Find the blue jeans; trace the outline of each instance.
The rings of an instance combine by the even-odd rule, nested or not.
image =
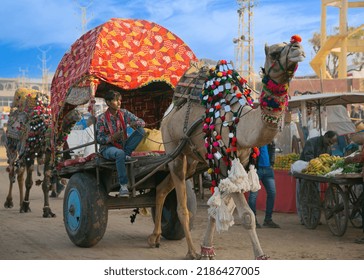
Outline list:
[[[124,146],[124,150],[117,148],[114,146],[109,146],[101,151],[102,156],[107,159],[116,161],[116,165],[119,183],[122,184],[128,184],[128,178],[126,173],[125,162],[126,156],[130,156],[135,149],[143,138],[145,133],[144,129],[140,127],[135,130],[126,141]]]
[[[274,175],[274,171],[270,166],[268,167],[258,167],[257,172],[259,178],[263,185],[266,190],[267,194],[266,206],[265,217],[264,221],[268,221],[272,220],[272,217],[275,199],[276,191]],[[256,202],[258,195],[258,191],[256,192],[250,192],[249,196],[248,203],[250,207],[256,216]]]

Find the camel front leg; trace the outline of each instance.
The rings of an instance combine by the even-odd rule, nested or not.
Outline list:
[[[206,260],[214,260],[216,255],[215,250],[213,246],[213,241],[214,235],[216,228],[216,220],[212,217],[209,214],[208,221],[208,222],[204,237],[201,246],[201,259]]]
[[[177,200],[177,211],[179,219],[184,231],[188,247],[188,251],[186,257],[188,259],[200,259],[200,255],[196,253],[193,243],[189,225],[189,211],[187,205],[186,180],[185,182],[187,167],[187,161],[185,156],[181,156],[176,158],[173,162],[169,164],[172,180],[176,190]]]
[[[4,207],[7,208],[11,208],[14,206],[13,201],[12,194],[13,186],[15,182],[15,170],[13,165],[9,165],[9,166],[7,169],[7,170],[9,173],[9,181],[10,183],[8,192],[5,203],[4,202]]]
[[[31,212],[31,210],[29,206],[30,202],[30,190],[33,184],[32,175],[32,174],[34,170],[34,165],[27,165],[26,168],[26,173],[27,175],[25,181],[25,194],[23,202],[22,202],[20,211],[21,213],[26,212],[24,213]],[[20,185],[20,180],[19,182],[19,187]],[[24,177],[24,172],[22,172],[23,174]]]
[[[157,186],[156,191],[156,204],[155,208],[154,227],[153,233],[148,237],[148,244],[152,247],[157,247],[157,249],[160,245],[160,239],[162,232],[161,228],[162,212],[164,203],[167,196],[173,189],[174,187],[170,175],[169,175]]]
[[[267,255],[265,255],[261,247],[256,231],[256,227],[255,216],[253,212],[250,208],[243,193],[232,193],[231,195],[233,199],[237,209],[239,216],[242,220],[242,223],[245,229],[247,229],[253,248],[254,255],[255,259],[260,260],[265,260],[269,258]]]

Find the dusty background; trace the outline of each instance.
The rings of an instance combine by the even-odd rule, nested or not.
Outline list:
[[[50,202],[52,211],[56,213],[57,217],[48,219],[42,218],[42,210],[43,204],[41,187],[33,185],[30,202],[31,213],[19,213],[19,198],[17,184],[13,192],[15,206],[11,209],[5,209],[3,205],[8,191],[9,180],[6,171],[6,159],[4,147],[0,147],[0,230],[0,260],[51,260],[55,259],[74,260],[94,260],[123,259],[138,260],[142,259],[155,260],[176,260],[183,259],[187,252],[185,240],[175,241],[169,241],[162,238],[161,248],[149,248],[146,241],[153,228],[152,218],[138,215],[134,224],[130,223],[129,217],[133,210],[110,210],[107,230],[102,240],[95,246],[91,248],[78,248],[69,240],[63,224],[62,209],[63,191],[59,198],[51,198]],[[310,230],[299,224],[296,214],[274,213],[274,221],[281,225],[281,229],[260,228],[257,232],[263,249],[272,259],[285,260],[353,260],[364,259],[364,245],[354,243],[355,238],[363,236],[362,230],[354,228],[349,224],[347,231],[343,237],[335,237],[324,222],[314,230]],[[252,247],[247,232],[238,224],[231,227],[229,231],[217,234],[215,238],[216,258],[221,260],[238,259],[253,259]],[[207,190],[204,201],[198,195],[198,212],[192,233],[197,251],[204,232],[207,218]],[[264,212],[258,212],[258,218],[261,223],[264,216]]]

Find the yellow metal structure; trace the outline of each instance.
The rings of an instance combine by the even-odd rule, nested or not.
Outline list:
[[[321,9],[321,45],[320,49],[310,63],[311,66],[320,79],[333,79],[326,69],[326,57],[331,52],[337,52],[339,57],[338,76],[339,79],[343,79],[347,78],[347,52],[364,52],[364,40],[360,39],[350,39],[351,36],[364,28],[364,23],[350,32],[348,32],[347,17],[348,8],[364,8],[364,1],[349,2],[348,0],[322,0]],[[327,6],[339,7],[340,11],[339,16],[339,32],[337,35],[327,36],[326,27],[326,12]]]

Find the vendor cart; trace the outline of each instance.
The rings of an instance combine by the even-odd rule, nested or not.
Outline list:
[[[328,226],[331,232],[337,236],[341,236],[345,234],[349,219],[354,227],[360,228],[362,225],[361,207],[363,198],[363,193],[362,189],[363,179],[362,174],[340,174],[333,177],[329,177],[304,174],[305,173],[294,172],[293,176],[299,180],[300,184],[299,202],[303,221],[305,226],[310,229],[315,229],[319,224],[321,215],[321,211],[323,211]],[[357,192],[359,187],[360,193]]]
[[[65,148],[67,136],[77,120],[77,111],[80,106],[88,106],[88,112],[95,116],[95,98],[101,98],[109,90],[118,90],[122,95],[122,106],[144,120],[148,128],[158,129],[164,113],[171,102],[174,90],[179,80],[190,66],[190,61],[197,60],[191,49],[176,35],[155,23],[143,20],[121,19],[111,19],[111,20],[87,32],[74,43],[59,64],[53,79],[51,88],[52,126],[51,147],[52,155],[50,160],[55,177],[68,179],[68,183],[65,191],[63,209],[64,224],[70,240],[76,245],[82,247],[91,247],[101,240],[105,232],[108,219],[108,211],[112,209],[134,209],[131,218],[132,223],[140,209],[151,207],[154,214],[156,187],[169,174],[168,163],[176,157],[186,143],[189,134],[193,132],[194,126],[186,134],[186,139],[182,141],[175,151],[168,155],[161,151],[146,151],[132,154],[131,160],[125,162],[132,194],[128,199],[116,196],[119,187],[115,162],[104,159],[98,152],[96,141],[72,148],[76,149],[88,145],[94,145],[96,152],[84,158],[72,158],[66,159],[62,156],[73,150]],[[162,235],[168,239],[180,239],[184,237],[183,229],[178,219],[177,210],[176,194],[172,191],[165,200],[162,217]],[[196,211],[196,198],[192,188],[192,183],[188,182],[187,196],[191,227]]]

